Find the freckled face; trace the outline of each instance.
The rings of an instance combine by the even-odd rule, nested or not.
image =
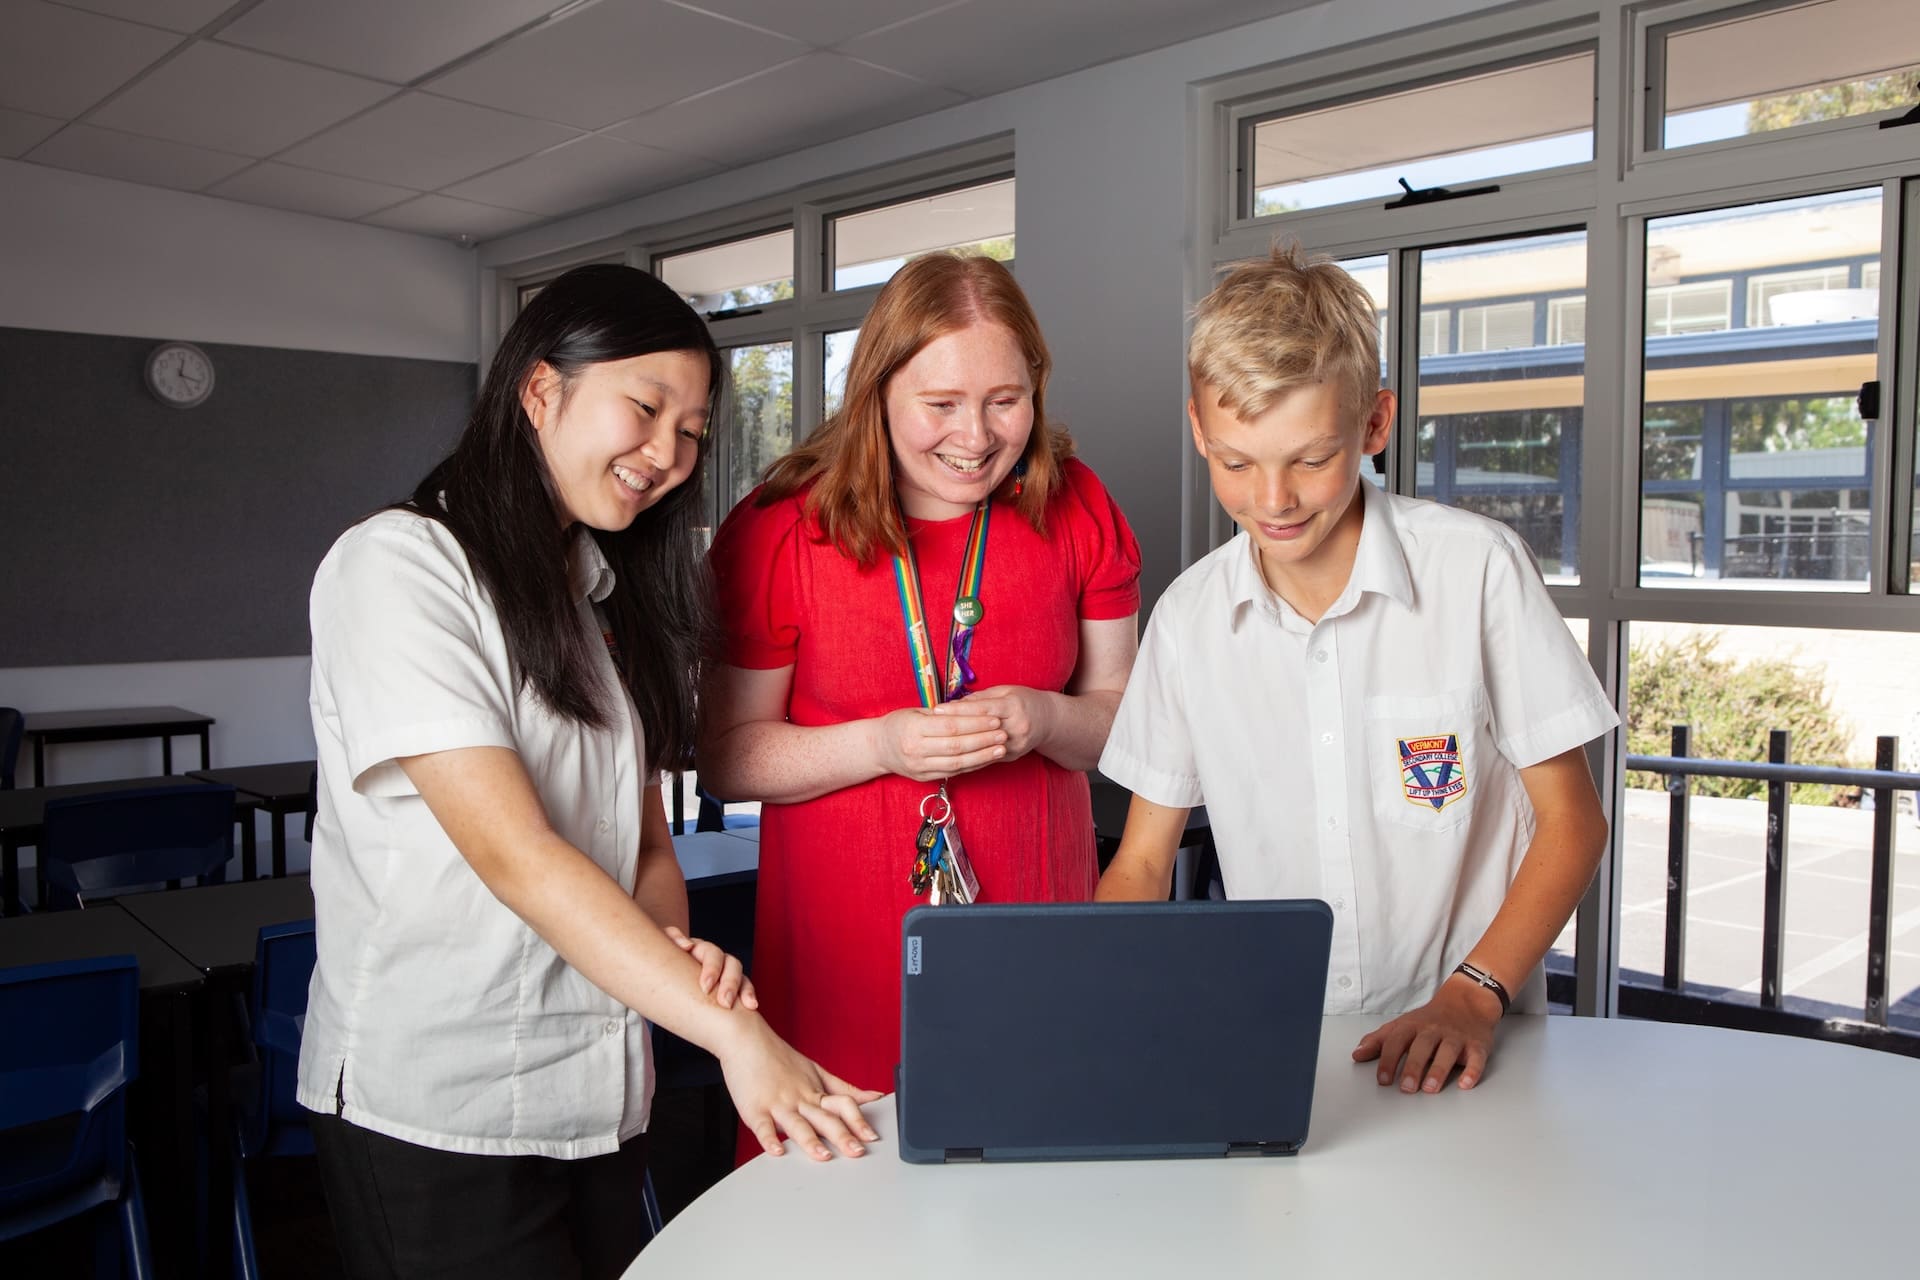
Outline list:
[[[979,321],[932,341],[898,369],[885,385],[884,397],[897,492],[905,514],[919,519],[945,519],[968,514],[1006,479],[1025,450],[1034,422],[1032,374],[1017,339],[1005,326],[989,321]]]
[[[1323,383],[1296,387],[1252,419],[1242,419],[1220,407],[1207,389],[1187,406],[1195,443],[1207,463],[1213,491],[1224,509],[1251,537],[1270,582],[1272,572],[1311,571],[1343,547],[1350,557],[1349,535],[1357,543],[1361,459],[1384,448],[1393,415],[1393,396],[1383,391],[1368,418],[1356,422],[1336,386]]]
[[[566,389],[549,365],[539,365],[523,393],[522,404],[534,426],[560,501],[562,525],[582,524],[605,531],[624,530],[641,513],[693,473],[707,424],[710,366],[706,355],[691,350],[654,353],[587,366]]]

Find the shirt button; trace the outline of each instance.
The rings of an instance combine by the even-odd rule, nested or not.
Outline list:
[[[1314,657],[1317,662],[1324,663],[1329,660],[1329,656],[1328,651],[1323,648],[1315,651]]]
[[[1337,897],[1332,901],[1331,906],[1337,910],[1344,910],[1346,905],[1344,899]]]
[[[620,1032],[622,1023],[619,1020],[609,1019],[605,1024],[604,1030],[606,1035],[610,1037],[616,1035]]]
[[[1332,744],[1334,735],[1330,732],[1323,732],[1320,738],[1321,744]]]
[[[597,828],[600,832],[604,833],[610,829],[610,822],[602,817],[597,824]]]
[[[1330,830],[1337,826],[1337,818],[1331,815],[1326,818],[1326,825]]]
[[[1352,988],[1353,983],[1351,977],[1342,974],[1337,981],[1337,985],[1343,990]]]

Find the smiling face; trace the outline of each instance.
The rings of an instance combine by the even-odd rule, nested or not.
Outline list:
[[[948,519],[968,514],[1004,481],[1023,454],[1034,425],[1033,384],[1027,360],[1011,330],[992,321],[977,321],[929,342],[892,375],[883,392],[897,495],[905,515],[922,519]]]
[[[559,501],[562,528],[578,524],[605,531],[619,531],[693,473],[709,416],[710,364],[704,353],[671,350],[589,365],[567,383],[546,363],[539,364],[522,392],[522,406],[534,428]]]
[[[1298,608],[1302,596],[1317,600],[1331,587],[1334,596],[1344,587],[1357,549],[1361,521],[1360,460],[1385,446],[1395,407],[1391,392],[1380,391],[1367,418],[1358,421],[1335,384],[1321,383],[1294,387],[1263,412],[1245,420],[1221,408],[1209,387],[1187,405],[1195,443],[1207,463],[1213,490],[1221,505],[1253,541],[1267,585]]]

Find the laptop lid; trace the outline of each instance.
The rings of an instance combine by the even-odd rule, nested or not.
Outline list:
[[[901,1063],[897,1073],[896,1106],[901,1156],[909,1162],[1076,1159],[1293,1153],[1307,1137],[1332,929],[1332,911],[1318,900],[1131,904],[984,904],[913,909],[905,917]]]

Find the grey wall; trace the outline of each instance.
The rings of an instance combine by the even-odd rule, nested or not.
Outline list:
[[[214,394],[197,408],[170,409],[145,392],[142,374],[153,340],[0,327],[0,539],[13,563],[0,590],[0,652],[10,666],[266,657],[307,652],[306,595],[314,567],[341,528],[406,491],[456,437],[470,400],[475,370],[468,364],[204,343],[217,371]]]
[[[141,354],[153,340],[184,338],[220,353],[216,344],[298,355],[325,352],[461,367],[477,352],[477,273],[472,252],[444,241],[0,159],[0,327],[136,338]],[[34,663],[10,641],[0,646],[0,704],[35,710],[176,704],[216,717],[211,750],[216,766],[311,758],[313,746],[306,702],[309,665],[303,642],[274,657],[240,658],[192,654],[181,660]],[[159,773],[159,744],[143,741],[69,745],[48,754],[49,781],[56,783]],[[116,509],[134,488],[164,489],[174,483],[172,465],[143,473],[88,453],[80,475],[61,478],[62,491],[98,509]],[[69,559],[62,533],[39,528],[29,557],[12,531],[0,537],[0,591],[14,615],[15,583],[50,559],[56,572]],[[9,358],[0,363],[0,389],[30,403],[29,421],[66,393]],[[25,454],[11,444],[23,419],[15,412],[0,422],[0,486],[11,487]],[[260,419],[248,437],[260,451],[289,440],[287,413]],[[225,582],[220,611],[256,610],[244,580]],[[208,408],[226,408],[236,364],[222,357],[220,390]],[[223,484],[222,507],[254,500]],[[304,595],[296,611],[278,606],[281,621],[304,617]],[[192,413],[164,420],[176,435]],[[162,585],[182,583],[184,571],[163,575]],[[286,557],[290,567],[314,552]]]

